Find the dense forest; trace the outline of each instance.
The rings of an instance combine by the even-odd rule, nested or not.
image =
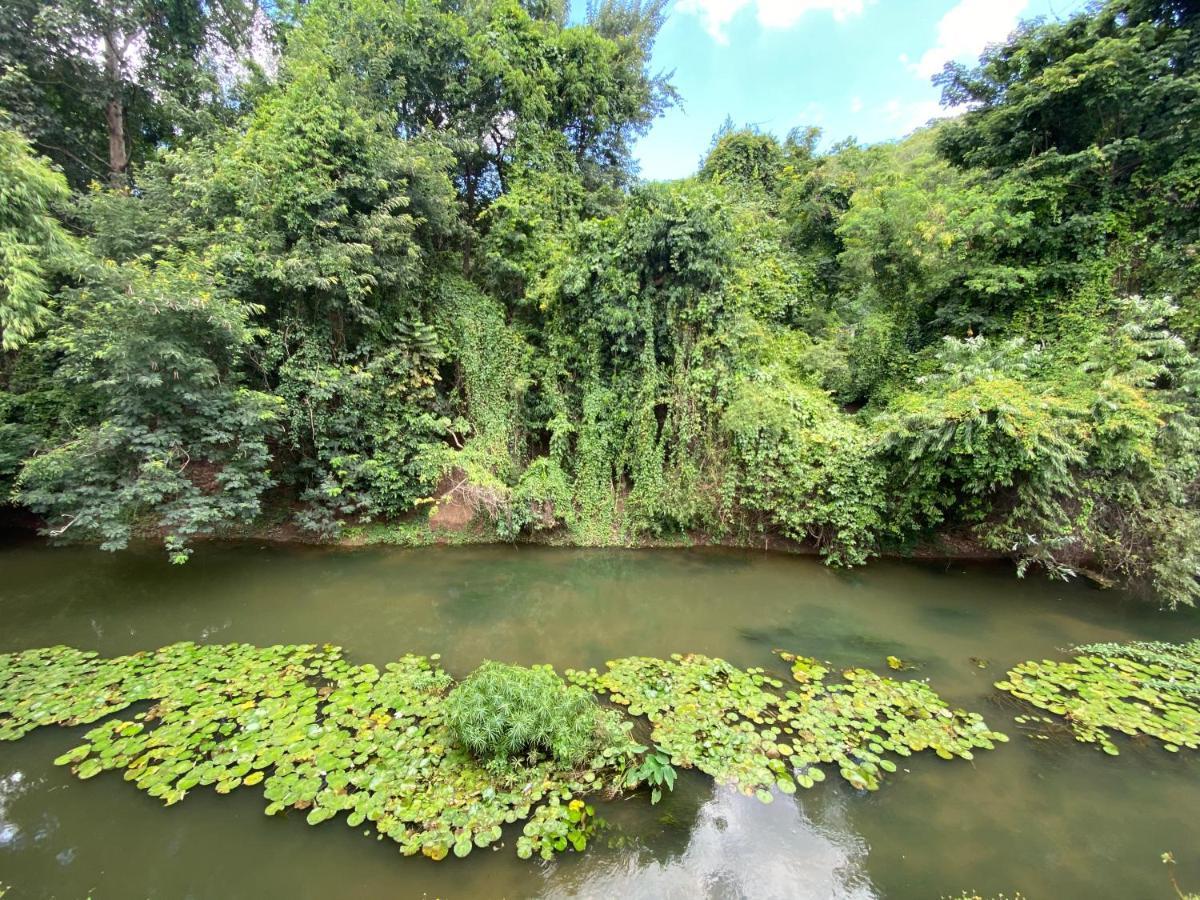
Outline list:
[[[247,0],[9,0],[0,9],[0,491],[53,537],[122,549],[134,537],[156,537],[181,562],[203,536],[252,533],[281,523],[322,540],[387,526],[398,540],[428,534],[431,511],[451,503],[469,511],[476,538],[553,540],[589,545],[694,539],[800,541],[840,566],[943,542],[1013,558],[1020,568],[1131,585],[1169,605],[1200,596],[1200,11],[1193,0],[1109,0],[1065,21],[1029,22],[972,67],[950,64],[934,80],[958,113],[893,144],[823,143],[816,128],[779,137],[730,124],[715,137],[692,178],[663,184],[640,181],[630,147],[679,96],[650,60],[666,0],[595,0],[575,23],[562,0],[319,0],[261,5]]]

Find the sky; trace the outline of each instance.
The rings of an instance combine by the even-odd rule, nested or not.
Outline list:
[[[653,180],[691,175],[725,118],[783,136],[793,127],[814,125],[823,129],[823,147],[852,136],[865,144],[902,137],[935,116],[949,114],[939,106],[940,92],[929,80],[950,59],[973,63],[986,44],[1003,39],[1023,18],[1064,18],[1085,5],[1086,0],[673,0],[654,50],[653,69],[675,73],[671,79],[683,102],[660,118],[635,147],[642,178]],[[584,0],[573,0],[578,15]]]

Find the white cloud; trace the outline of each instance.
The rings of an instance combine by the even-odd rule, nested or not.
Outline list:
[[[815,11],[829,12],[837,21],[843,21],[852,16],[860,15],[870,0],[680,0],[674,10],[678,12],[695,14],[701,18],[707,31],[720,43],[727,43],[728,38],[723,29],[745,8],[751,7],[755,9],[759,23],[766,29],[785,29],[794,25],[807,13]]]
[[[911,68],[925,79],[940,72],[945,62],[978,56],[989,43],[1002,40],[1015,29],[1021,14],[1028,5],[1028,0],[961,0],[938,21],[936,44],[927,50]]]
[[[857,113],[861,112],[864,107],[863,101],[860,97],[856,96],[851,99],[850,108],[851,113],[857,114]]]

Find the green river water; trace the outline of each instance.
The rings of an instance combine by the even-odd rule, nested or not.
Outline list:
[[[50,549],[32,541],[0,547],[0,652],[63,643],[112,655],[179,642],[336,643],[352,661],[383,663],[406,652],[442,654],[444,667],[460,678],[485,658],[568,667],[600,666],[611,657],[695,652],[782,671],[773,648],[883,670],[889,653],[916,662],[937,691],[953,703],[981,713],[1013,740],[969,762],[912,758],[874,794],[859,793],[837,778],[765,806],[692,772],[655,808],[642,796],[599,805],[612,827],[583,854],[567,853],[553,863],[521,862],[513,850],[517,827],[506,832],[503,848],[439,862],[407,857],[337,820],[309,828],[300,814],[266,817],[261,792],[247,787],[225,797],[199,789],[168,809],[111,773],[83,782],[50,762],[86,730],[41,729],[16,743],[0,743],[0,883],[11,887],[6,898],[162,898],[607,897],[632,898],[936,898],[970,889],[986,895],[1021,892],[1027,899],[1175,897],[1159,854],[1174,851],[1180,883],[1200,891],[1200,759],[1122,741],[1115,759],[1074,741],[1030,741],[1011,719],[1022,711],[991,688],[1009,666],[1085,641],[1186,638],[1200,634],[1200,615],[1171,614],[1086,585],[1015,579],[1010,568],[877,561],[851,573],[833,572],[810,558],[718,550],[609,551],[508,547],[341,550],[302,547],[202,546],[187,567],[171,567],[153,550],[110,555],[87,549]]]

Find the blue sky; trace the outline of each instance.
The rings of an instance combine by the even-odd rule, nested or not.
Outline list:
[[[694,172],[713,135],[727,117],[781,135],[796,126],[815,125],[823,129],[825,146],[851,135],[866,143],[901,137],[939,113],[940,92],[929,80],[946,59],[975,60],[985,44],[1004,38],[1021,18],[1064,17],[1084,5],[1085,0],[674,0],[654,51],[654,68],[675,72],[673,80],[684,101],[658,120],[636,149],[644,179],[680,178]],[[581,9],[584,0],[572,0]]]

